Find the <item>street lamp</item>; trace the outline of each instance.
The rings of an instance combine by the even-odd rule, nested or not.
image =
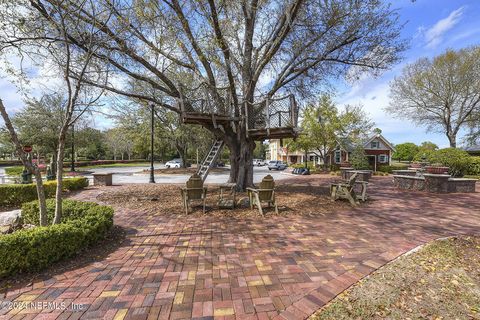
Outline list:
[[[74,155],[75,151],[74,142],[74,124],[72,124],[72,137],[71,154],[71,172],[75,172],[75,159]]]
[[[155,183],[154,172],[154,105],[153,103],[150,105],[151,109],[151,131],[150,142],[151,146],[150,155],[150,176],[149,183]]]

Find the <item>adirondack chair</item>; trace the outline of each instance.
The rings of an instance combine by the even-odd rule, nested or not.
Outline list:
[[[270,175],[266,175],[262,180],[260,184],[258,189],[252,188],[247,188],[248,193],[250,202],[250,208],[252,209],[256,205],[261,215],[263,215],[262,203],[267,203],[269,209],[272,204],[275,209],[275,213],[278,214],[278,209],[275,198],[275,183],[273,177]]]
[[[201,201],[203,205],[203,213],[205,214],[206,197],[207,189],[204,185],[201,177],[197,174],[193,174],[186,183],[185,187],[181,188],[181,192],[183,204],[187,215],[191,206],[191,201]]]
[[[349,200],[352,206],[357,206],[357,199],[356,194],[354,188],[358,174],[356,171],[348,180],[342,182],[336,183],[332,183],[330,187],[330,192],[332,200],[345,199]]]

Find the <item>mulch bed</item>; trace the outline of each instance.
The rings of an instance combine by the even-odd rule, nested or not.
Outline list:
[[[179,185],[125,185],[101,193],[96,199],[110,205],[124,207],[146,210],[155,214],[173,215],[185,213],[182,203]],[[328,192],[328,185],[320,187],[300,186],[285,184],[280,184],[276,190],[276,197],[279,210],[279,215],[288,215],[292,214],[313,216],[329,214],[343,208],[349,208],[349,204],[342,201],[332,202],[329,197]],[[253,216],[259,214],[257,209],[252,210],[248,207],[238,207],[234,209],[219,209],[217,204],[219,192],[218,186],[213,186],[209,185],[207,195],[207,207],[206,214],[216,216]],[[197,205],[190,214],[202,216],[202,212],[201,205]],[[246,192],[236,194],[237,203],[248,197]],[[274,215],[274,209],[267,209],[263,211],[267,215]]]

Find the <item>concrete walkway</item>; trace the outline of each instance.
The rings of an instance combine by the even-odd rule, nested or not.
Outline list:
[[[82,310],[23,309],[1,310],[4,319],[185,319],[193,318],[258,319],[304,319],[352,284],[397,256],[421,244],[439,237],[480,232],[480,193],[439,195],[423,193],[403,192],[393,189],[390,177],[375,177],[370,185],[371,199],[368,204],[357,208],[314,217],[290,216],[274,216],[246,218],[188,217],[181,215],[163,216],[117,207],[115,223],[135,230],[123,245],[104,259],[9,292],[4,300],[19,301],[53,302],[82,305]],[[302,176],[282,183],[327,187],[329,179],[317,176]],[[89,189],[77,196],[84,199],[94,199],[101,189]]]

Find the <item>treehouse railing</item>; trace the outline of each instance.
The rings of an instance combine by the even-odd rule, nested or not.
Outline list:
[[[269,98],[261,97],[257,98],[257,102],[252,103],[244,102],[239,96],[238,100],[238,104],[244,108],[245,118],[239,115],[239,110],[235,111],[235,106],[230,94],[227,90],[197,90],[188,92],[182,95],[178,102],[182,118],[184,123],[211,124],[216,128],[220,123],[244,121],[247,129],[247,134],[253,133],[257,138],[268,138],[271,132],[275,131],[277,135],[294,136],[297,129],[298,121],[298,106],[292,94],[283,97],[275,98]],[[283,132],[285,133],[279,133],[279,130]]]
[[[247,126],[247,130],[262,129],[285,128],[283,127],[293,128],[297,127],[298,117],[298,106],[293,95],[288,95],[283,97],[266,99],[258,103],[255,103],[250,107],[246,104]]]

